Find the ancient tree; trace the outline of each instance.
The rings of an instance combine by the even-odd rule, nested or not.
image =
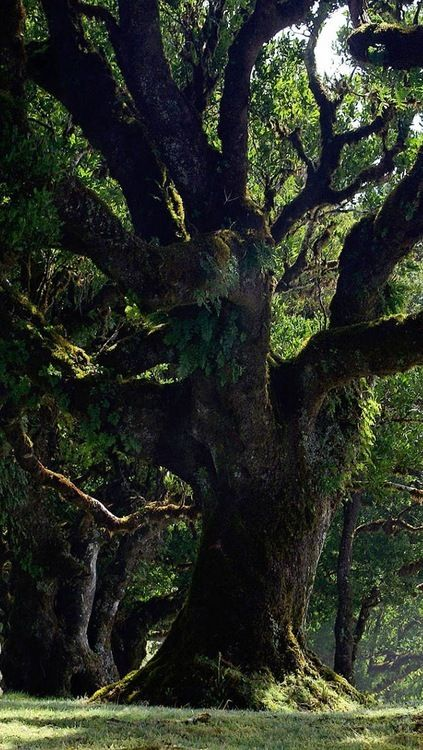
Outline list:
[[[49,186],[60,229],[57,241],[66,252],[90,259],[112,284],[115,299],[130,298],[144,321],[160,313],[160,325],[137,324],[94,358],[72,340],[72,327],[48,320],[19,290],[10,270],[17,253],[12,247],[3,264],[0,304],[3,327],[15,330],[22,354],[18,366],[31,382],[33,396],[64,394],[62,407],[83,421],[97,403],[96,419],[142,459],[170,470],[190,485],[202,514],[202,538],[189,595],[162,648],[150,664],[102,693],[109,698],[202,705],[229,699],[236,705],[261,705],[252,675],[261,674],[261,685],[294,674],[311,679],[328,673],[305,647],[303,626],[317,562],[344,483],[350,475],[359,443],[367,379],[408,369],[423,362],[423,313],[389,317],[389,280],[395,268],[413,249],[423,234],[423,152],[399,169],[394,159],[406,149],[407,129],[391,105],[347,123],[339,114],[347,89],[341,84],[331,90],[316,73],[315,46],[319,28],[335,3],[321,3],[317,12],[309,0],[258,0],[248,8],[211,0],[196,19],[186,4],[179,19],[181,47],[177,61],[169,41],[168,5],[154,0],[124,0],[96,5],[77,0],[42,0],[38,36],[23,48],[17,2],[10,2],[10,37],[3,40],[3,66],[8,70],[10,120],[17,114],[10,101],[24,102],[23,81],[29,79],[63,105],[122,191],[130,218],[125,222],[76,174],[51,176]],[[367,186],[380,183],[393,173],[393,189],[350,228],[333,269],[337,282],[324,323],[293,358],[283,359],[271,355],[272,300],[307,269],[311,243],[303,245],[297,258],[276,278],[274,261],[294,232],[326,208],[333,214]],[[282,122],[268,121],[268,131],[287,148],[296,167],[296,194],[286,202],[277,198],[283,182],[268,181],[261,198],[251,184],[250,91],[259,64],[272,38],[300,23],[309,29],[297,69],[305,71],[317,118],[314,145]],[[3,429],[19,463],[31,475],[83,509],[113,534],[133,531],[146,517],[146,507],[122,519],[66,476],[44,465],[32,447],[27,420],[28,394],[1,393]],[[364,144],[375,138],[380,152],[347,179],[335,182],[346,151]],[[15,139],[29,130],[24,114],[11,130]],[[356,30],[349,44],[354,55],[360,33],[377,33],[367,25]],[[100,28],[106,43],[96,45],[92,27]],[[389,46],[385,65],[396,66]],[[178,59],[184,60],[185,75],[178,75]],[[169,377],[153,377],[166,365]],[[389,27],[397,39],[403,27]],[[52,385],[51,368],[60,374]]]

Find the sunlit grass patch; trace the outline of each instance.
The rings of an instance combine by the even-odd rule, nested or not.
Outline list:
[[[192,748],[207,750],[361,750],[398,750],[423,748],[423,733],[420,727],[421,708],[397,708],[381,707],[357,711],[316,713],[292,711],[276,712],[259,712],[210,710],[206,712],[155,707],[86,704],[83,700],[38,700],[15,694],[8,694],[0,702],[0,750],[185,750]]]

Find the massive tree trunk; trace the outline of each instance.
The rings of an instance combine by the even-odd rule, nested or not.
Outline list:
[[[288,675],[296,675],[299,680],[318,681],[322,674],[329,674],[306,649],[303,637],[303,626],[318,561],[335,506],[332,493],[319,492],[316,465],[323,457],[316,453],[317,428],[311,414],[305,412],[290,368],[270,384],[267,367],[269,324],[269,277],[257,272],[254,284],[240,288],[250,302],[237,310],[237,344],[232,354],[241,374],[233,381],[217,386],[215,381],[198,373],[193,381],[190,420],[197,440],[207,447],[209,461],[189,477],[203,511],[202,538],[188,597],[164,644],[149,664],[98,694],[120,700],[144,700],[169,704],[216,705],[229,701],[235,706],[265,705],[263,685],[267,678],[281,682]],[[313,687],[310,702],[323,700],[324,690]],[[230,306],[219,313],[223,325],[230,316]],[[282,385],[288,398],[278,403],[278,392]],[[334,693],[328,690],[329,702],[334,699]]]
[[[261,673],[280,681],[289,674],[298,676],[299,680],[318,677],[319,667],[305,647],[302,631],[310,592],[317,564],[332,512],[329,504],[312,519],[305,517],[298,505],[296,497],[287,495],[281,487],[276,495],[253,483],[251,496],[235,497],[231,488],[217,501],[215,510],[205,522],[199,554],[188,598],[163,646],[148,665],[112,688],[114,698],[175,704],[218,705],[228,700],[236,707],[259,705],[264,698],[254,694],[256,687],[246,676]]]

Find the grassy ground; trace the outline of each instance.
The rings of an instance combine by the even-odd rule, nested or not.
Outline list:
[[[391,750],[407,748],[423,748],[423,708],[377,708],[344,713],[272,712],[255,713],[238,711],[196,711],[132,706],[88,705],[81,700],[38,700],[15,694],[9,694],[0,699],[0,750],[184,750],[190,748],[201,750],[271,750]]]

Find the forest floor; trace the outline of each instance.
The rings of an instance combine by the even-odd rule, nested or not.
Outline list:
[[[200,750],[334,750],[402,750],[406,748],[423,748],[423,707],[380,707],[349,712],[260,712],[211,710],[207,712],[137,706],[95,705],[79,700],[39,700],[17,694],[7,694],[0,699],[0,750],[185,750],[189,748]]]

